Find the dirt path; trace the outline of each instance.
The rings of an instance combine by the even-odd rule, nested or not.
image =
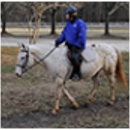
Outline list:
[[[129,49],[129,40],[121,39],[88,39],[87,42],[87,44],[97,44],[101,43],[104,44],[102,43],[113,45],[117,47],[120,51],[127,51],[128,53]],[[2,37],[1,40],[1,46],[18,46],[17,42],[18,43],[23,43],[27,44],[28,42],[28,38],[16,37]],[[38,43],[39,44],[50,44],[54,45],[54,43],[55,39],[53,38],[39,38]]]
[[[40,111],[31,112],[24,114],[26,115],[15,115],[10,118],[6,119],[7,118],[2,118],[1,124],[3,129],[4,128],[38,128],[42,127],[50,128],[54,127],[61,128],[67,127],[80,128],[112,128],[119,127],[124,128],[128,128],[129,126],[128,121],[129,123],[129,115],[128,117],[129,109],[129,97],[125,97],[125,98],[117,100],[114,106],[108,106],[104,105],[107,103],[103,102],[98,102],[93,103],[88,107],[80,106],[80,108],[76,110],[73,109],[69,107],[66,107],[62,108],[58,114],[59,115],[54,116],[50,114],[50,110],[46,111],[48,112]],[[122,121],[123,119],[123,123]]]

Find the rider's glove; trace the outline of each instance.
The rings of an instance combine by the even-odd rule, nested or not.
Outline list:
[[[55,42],[55,47],[58,47],[60,44],[61,43]]]

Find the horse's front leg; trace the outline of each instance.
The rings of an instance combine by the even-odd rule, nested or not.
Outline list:
[[[63,91],[70,101],[71,101],[75,108],[78,108],[79,106],[75,99],[72,97],[64,85],[63,90]]]
[[[57,78],[56,81],[56,86],[57,84],[56,89],[56,100],[54,109],[52,110],[52,114],[56,115],[59,109],[59,103],[62,95],[62,91],[63,83],[61,78]]]

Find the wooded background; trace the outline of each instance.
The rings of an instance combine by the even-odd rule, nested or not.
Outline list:
[[[80,7],[79,8],[78,13],[79,17],[83,19],[86,22],[105,22],[105,11],[107,11],[106,5],[107,7],[108,5],[108,11],[112,10],[113,9],[117,6],[120,6],[118,10],[114,12],[113,13],[111,16],[110,21],[116,22],[119,21],[129,21],[129,12],[128,7],[129,3],[125,2],[79,2],[77,3],[71,3],[73,5],[74,4],[78,4],[82,6]],[[28,22],[29,18],[29,16],[32,17],[34,12],[33,7],[34,5],[41,6],[39,5],[43,3],[25,2],[2,2],[2,6],[4,4],[5,7],[3,7],[2,10],[3,12],[3,8],[5,8],[7,17],[7,21],[10,22]],[[56,17],[56,21],[59,22],[64,22],[65,20],[63,13],[68,3],[69,6],[70,4],[70,3],[60,2],[59,1],[56,10],[57,12]],[[50,22],[51,20],[51,13],[53,9],[53,5],[52,7],[50,7],[51,3],[52,5],[55,3],[51,2],[44,2],[42,6],[45,5],[49,6],[48,7],[42,14],[42,21],[46,22]],[[63,4],[66,4],[66,6],[63,6]],[[43,8],[44,10],[44,7]]]
[[[55,26],[57,22],[63,23],[65,22],[64,13],[65,8],[66,8],[71,5],[76,6],[78,9],[78,16],[83,19],[86,23],[89,22],[99,22],[97,23],[103,22],[105,26],[105,35],[109,35],[109,22],[129,22],[129,2],[1,2],[1,17],[2,25],[1,23],[2,29],[2,34],[7,32],[6,31],[6,23],[9,22],[15,23],[14,22],[20,23],[18,22],[23,22],[27,23],[28,28],[33,28],[34,30],[33,36],[34,38],[34,42],[35,44],[39,36],[39,29],[40,25],[46,23],[51,25],[51,34],[55,34]]]

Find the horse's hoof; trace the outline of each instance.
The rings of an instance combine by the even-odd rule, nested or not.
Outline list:
[[[86,104],[88,107],[91,103],[91,100],[88,99],[86,102]]]
[[[76,110],[79,108],[75,106],[71,106],[71,109]]]
[[[86,103],[84,103],[83,107],[85,107],[85,108],[90,106]]]
[[[114,105],[114,101],[108,101],[106,105],[107,106],[113,106]]]
[[[56,115],[58,111],[59,110],[53,109],[51,113],[53,114],[51,115]]]
[[[74,106],[75,108],[79,108],[78,102],[77,104],[75,101]]]

